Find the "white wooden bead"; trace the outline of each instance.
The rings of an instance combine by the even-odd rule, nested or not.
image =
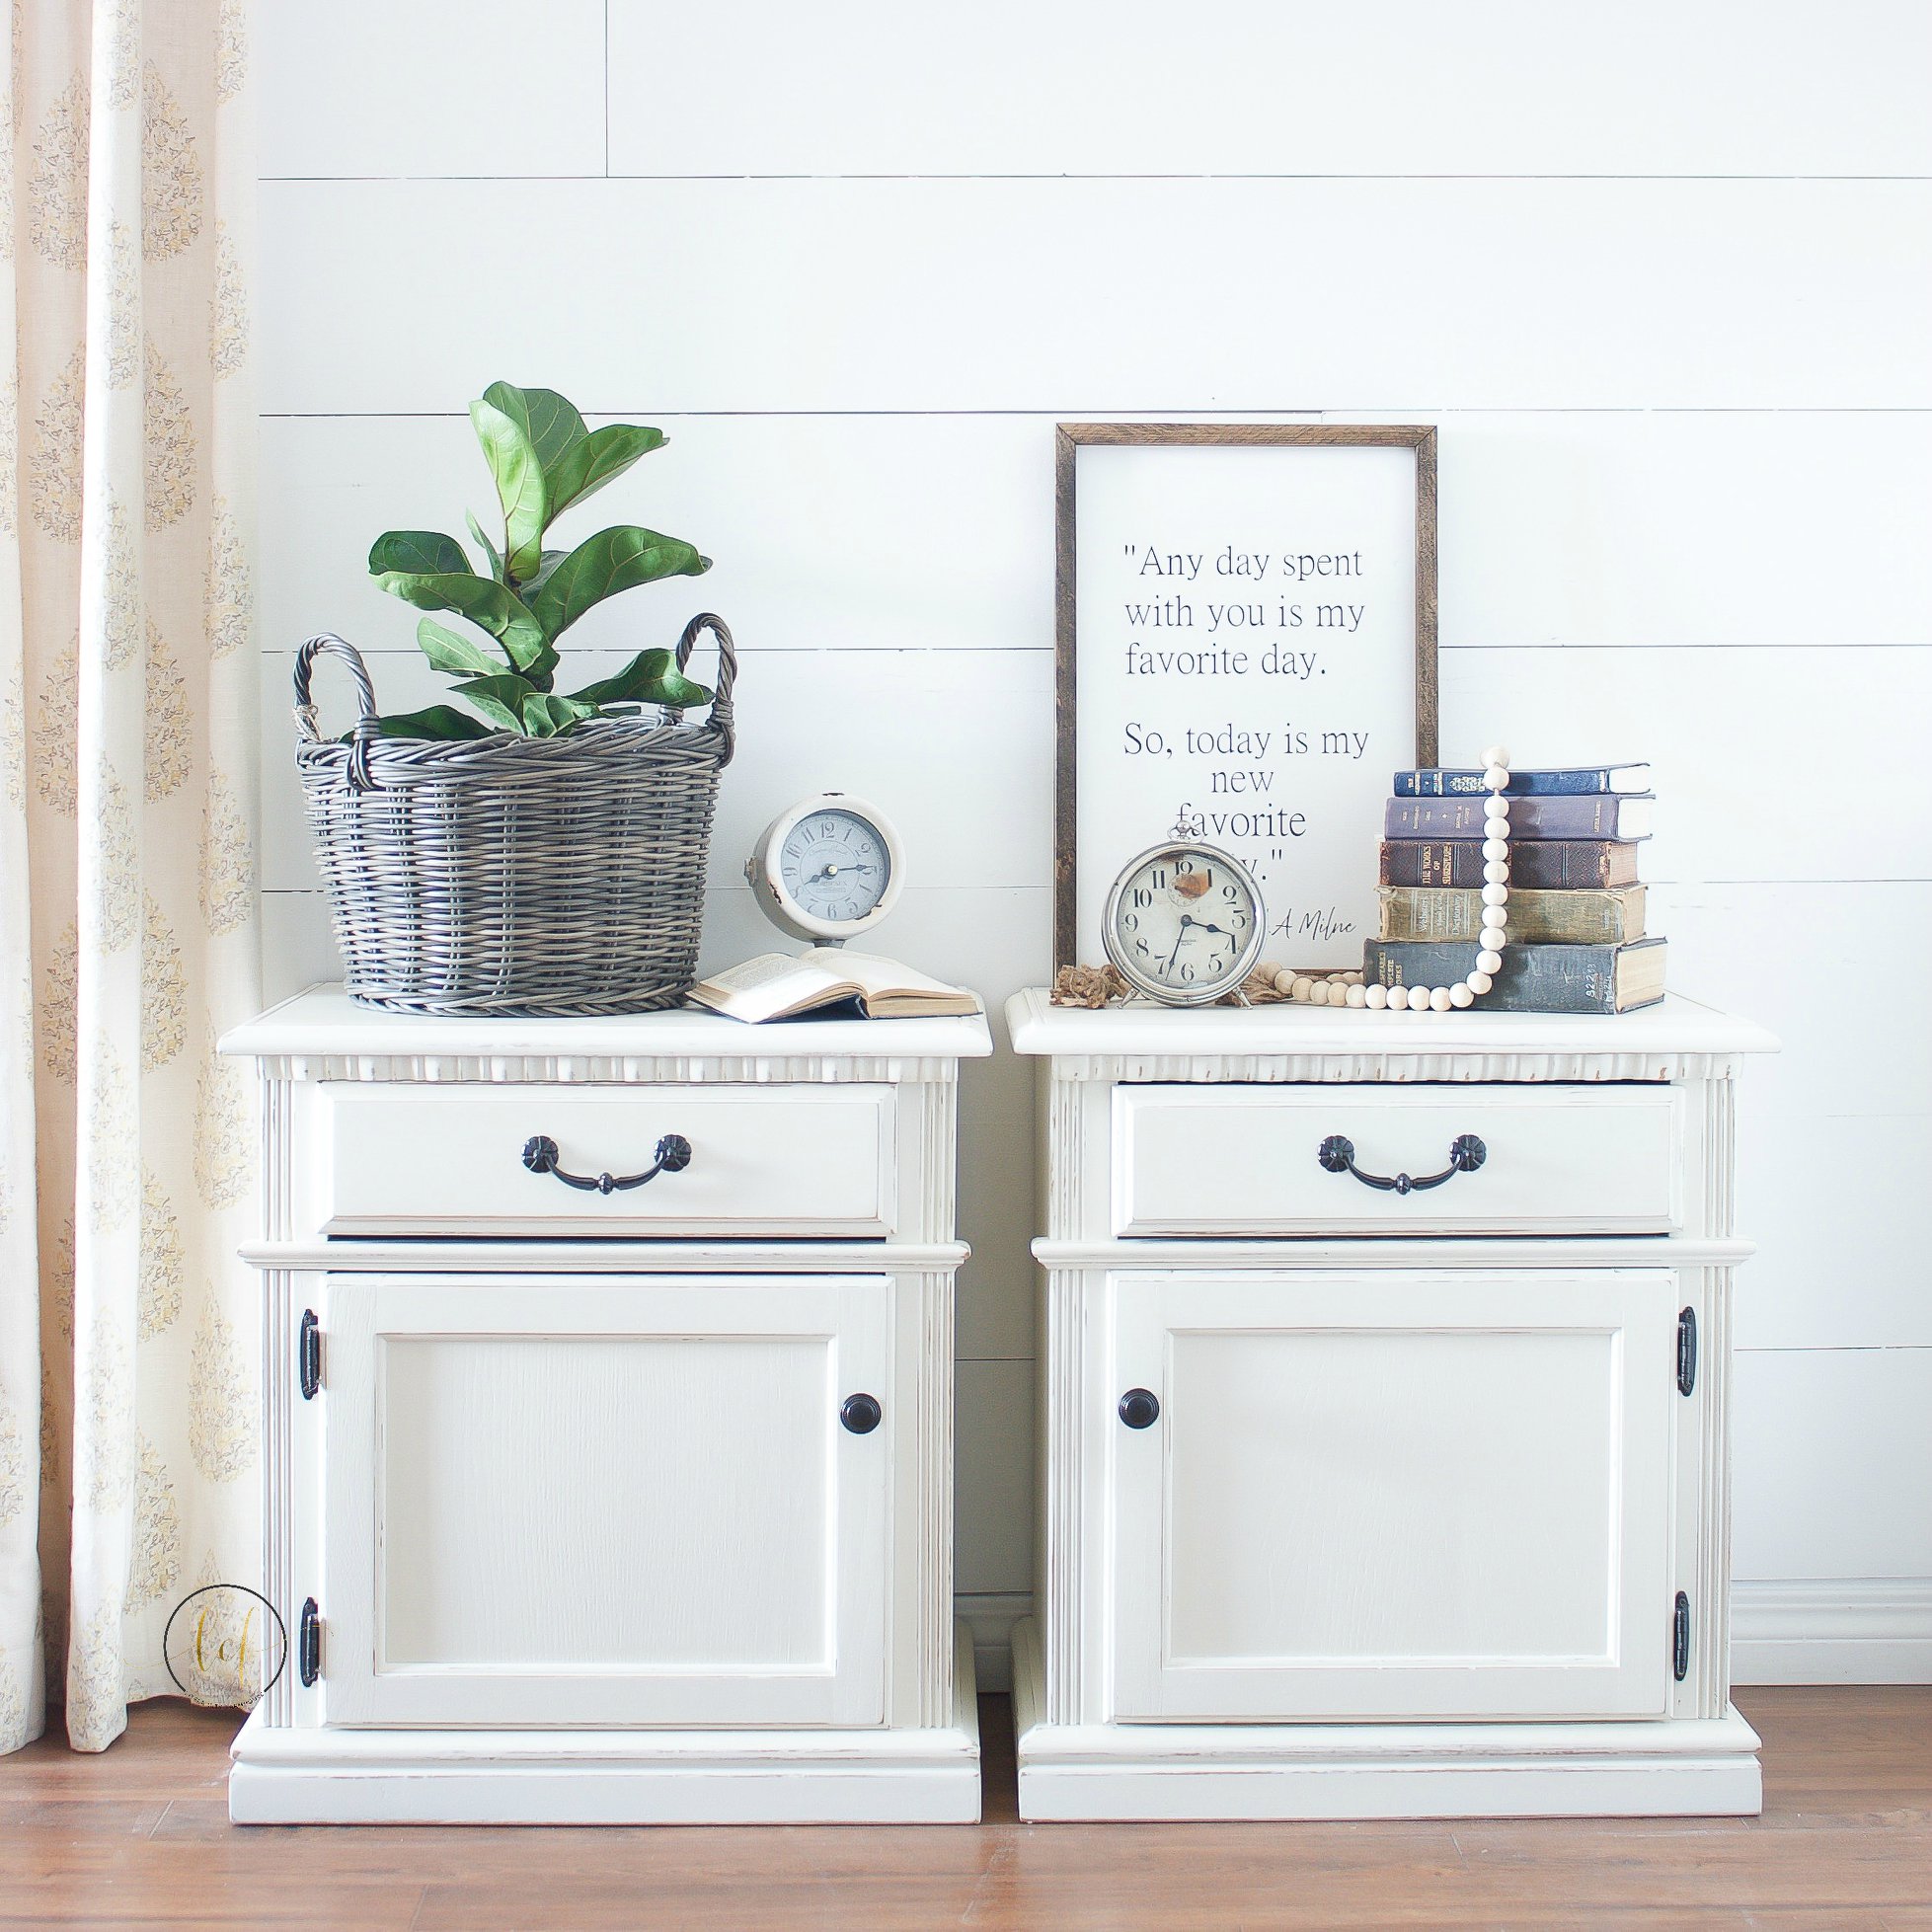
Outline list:
[[[1479,953],[1476,963],[1477,969],[1484,974],[1493,974],[1501,969],[1502,962],[1500,952],[1492,950],[1484,950]]]
[[[1347,984],[1358,985],[1363,983],[1363,973],[1359,970],[1351,970],[1344,973],[1342,977]]]
[[[1488,747],[1481,756],[1484,766],[1502,766],[1507,767],[1509,763],[1509,754],[1507,747],[1499,744]]]
[[[1291,979],[1289,989],[1291,997],[1295,1000],[1306,1004],[1313,981],[1307,974],[1294,974]]]
[[[1492,989],[1494,982],[1490,971],[1480,967],[1476,970],[1471,972],[1464,982],[1474,994],[1479,996],[1487,993]]]
[[[1482,889],[1482,897],[1485,904],[1494,907],[1502,907],[1507,903],[1508,892],[1507,886],[1500,883],[1491,883],[1484,886]]]
[[[1510,874],[1508,864],[1503,861],[1491,860],[1485,864],[1485,881],[1491,885],[1507,887]]]
[[[1509,773],[1503,765],[1493,763],[1486,768],[1483,774],[1483,784],[1487,790],[1494,794],[1500,794],[1505,791],[1509,782]]]
[[[1388,989],[1386,1005],[1393,1010],[1406,1010],[1410,1003],[1410,993],[1408,988],[1398,985]]]
[[[1498,956],[1499,966],[1501,963],[1500,957],[1507,940],[1507,934],[1504,928],[1485,924],[1479,936],[1479,961],[1484,954]]]
[[[1389,989],[1379,984],[1371,984],[1364,987],[1364,1005],[1371,1010],[1383,1010],[1390,1004]]]
[[[1501,794],[1493,794],[1485,800],[1485,818],[1507,820],[1509,813],[1509,800]]]
[[[1449,998],[1452,1005],[1459,1009],[1465,1009],[1473,1005],[1475,996],[1467,982],[1460,982],[1449,989]]]
[[[1348,986],[1345,995],[1346,1004],[1352,1008],[1363,1008],[1366,1004],[1366,990],[1361,984],[1355,983]]]
[[[1508,857],[1508,845],[1507,839],[1493,836],[1485,839],[1482,849],[1485,860],[1491,862],[1507,861]]]
[[[1272,982],[1275,990],[1283,994],[1291,994],[1295,977],[1291,969],[1283,967],[1272,969]]]
[[[1452,991],[1446,987],[1437,987],[1430,992],[1430,1005],[1434,1012],[1443,1013],[1450,1011],[1452,1006]]]
[[[1309,998],[1310,1003],[1317,1006],[1326,1006],[1329,1002],[1329,990],[1326,981],[1318,980],[1311,983]]]

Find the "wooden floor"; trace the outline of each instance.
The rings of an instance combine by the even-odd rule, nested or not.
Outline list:
[[[654,1829],[234,1827],[226,1821],[224,1776],[233,1718],[161,1703],[136,1708],[128,1734],[104,1756],[81,1757],[48,1740],[0,1761],[0,1925],[394,1928],[1162,1928],[1162,1932],[1306,1927],[1859,1928],[1861,1932],[1932,1932],[1932,1688],[1745,1689],[1738,1701],[1765,1739],[1766,1814],[1760,1820],[1394,1823],[1336,1825],[1022,1825],[1015,1816],[1010,1719],[1005,1699],[982,1700],[987,1751],[986,1821],[978,1827]]]

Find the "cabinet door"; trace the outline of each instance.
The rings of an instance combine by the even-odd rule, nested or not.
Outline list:
[[[325,1709],[329,1724],[489,1727],[874,1725],[884,1721],[888,1493],[892,1412],[890,1284],[883,1278],[612,1280],[343,1275],[331,1278],[327,1351]],[[841,1424],[841,1404],[860,1392],[880,1401],[888,1426],[858,1434]]]
[[[1666,1709],[1671,1602],[1666,1581],[1676,1278],[1667,1271],[1248,1276],[1122,1275],[1114,1278],[1116,1399],[1136,1386],[1156,1393],[1161,1411],[1150,1427],[1130,1429],[1107,1406],[1115,1509],[1112,1582],[1116,1714],[1125,1720],[1600,1718],[1662,1716]]]

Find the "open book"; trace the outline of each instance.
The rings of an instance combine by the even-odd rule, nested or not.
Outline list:
[[[691,1000],[727,1016],[752,1023],[790,1018],[846,1003],[863,1019],[974,1015],[981,1010],[976,995],[931,977],[890,960],[833,948],[811,948],[797,956],[766,954],[698,982],[691,990]]]

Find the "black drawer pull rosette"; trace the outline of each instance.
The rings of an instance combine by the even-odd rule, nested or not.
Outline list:
[[[655,1164],[646,1171],[627,1177],[617,1177],[605,1172],[593,1177],[573,1174],[560,1167],[558,1143],[548,1135],[534,1135],[526,1143],[522,1152],[522,1164],[534,1174],[549,1174],[573,1189],[605,1195],[640,1188],[663,1173],[677,1173],[691,1165],[692,1145],[686,1137],[674,1133],[661,1136],[655,1148]]]
[[[1481,1138],[1473,1134],[1457,1135],[1449,1150],[1449,1166],[1437,1174],[1417,1178],[1401,1172],[1393,1176],[1377,1176],[1355,1166],[1353,1143],[1343,1135],[1331,1135],[1322,1141],[1318,1150],[1318,1162],[1328,1173],[1350,1173],[1362,1184],[1376,1190],[1402,1195],[1437,1188],[1459,1173],[1473,1172],[1485,1163],[1488,1151]]]

